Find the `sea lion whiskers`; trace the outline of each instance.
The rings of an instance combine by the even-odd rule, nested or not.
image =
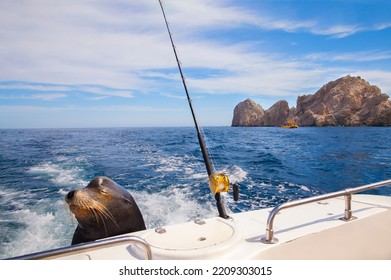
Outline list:
[[[111,212],[101,203],[87,196],[83,195],[78,195],[76,198],[76,204],[78,204],[80,208],[87,210],[93,213],[94,216],[97,223],[99,223],[99,219],[100,221],[101,219],[104,224],[104,218],[112,220],[113,224],[114,223],[118,228],[119,226]]]
[[[104,212],[101,211],[96,208],[90,208],[87,210],[90,210],[93,214],[98,224],[99,222],[99,217],[101,221],[102,221],[106,236],[108,237],[108,234],[106,225],[104,217],[106,217],[107,218]],[[114,219],[111,220],[118,226]]]
[[[74,224],[74,220],[75,218],[73,213],[70,208],[70,205],[67,203],[64,204],[65,210],[68,213],[70,222],[73,226]]]
[[[96,211],[97,211],[99,215],[104,217],[104,218],[112,220],[113,224],[114,223],[118,228],[119,226],[116,221],[114,217],[110,211],[101,203],[96,201],[94,201],[94,205],[91,207]],[[102,221],[104,222],[103,218]]]
[[[102,221],[106,236],[108,237],[108,233],[106,225],[105,218],[108,219],[112,220],[112,221],[119,229],[119,226],[115,220],[115,219],[111,213],[103,204],[98,202],[94,200],[90,200],[88,204],[84,203],[86,201],[83,201],[84,205],[85,209],[86,209],[93,213],[94,216],[97,223],[99,223],[99,219],[100,220]]]
[[[111,213],[109,209],[108,209],[101,203],[93,199],[87,198],[88,199],[83,199],[82,204],[84,208],[90,211],[94,214],[96,222],[99,223],[99,219],[97,219],[98,215],[104,224],[104,220],[103,218],[109,219],[118,227],[119,227],[114,217]]]

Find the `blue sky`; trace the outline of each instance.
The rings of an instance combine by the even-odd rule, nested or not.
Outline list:
[[[0,128],[93,127],[192,126],[192,120],[163,19],[158,0],[87,1],[65,0],[2,0],[0,6]],[[379,86],[383,93],[391,94],[391,0],[329,0],[325,1],[263,0],[163,0],[165,9],[198,119],[203,126],[230,125],[235,105],[250,97],[266,109],[282,98],[294,107],[298,95],[312,94],[327,82],[346,75],[360,76],[372,84]]]

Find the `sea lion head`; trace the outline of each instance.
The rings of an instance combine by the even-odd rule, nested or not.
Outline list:
[[[75,216],[78,222],[78,225],[73,236],[72,245],[117,235],[146,229],[145,228],[145,223],[138,207],[130,193],[112,180],[103,176],[99,176],[92,180],[85,188],[71,191],[66,195],[65,199],[71,211]]]

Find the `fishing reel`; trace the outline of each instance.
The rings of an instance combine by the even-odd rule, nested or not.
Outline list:
[[[210,175],[209,180],[209,184],[211,192],[215,195],[218,193],[225,192],[230,192],[230,185],[228,176],[224,173],[215,173]],[[232,187],[233,197],[235,202],[239,200],[239,186],[236,182]]]

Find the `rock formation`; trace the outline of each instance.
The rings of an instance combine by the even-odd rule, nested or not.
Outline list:
[[[261,121],[261,125],[264,126],[280,126],[286,123],[287,119],[289,118],[291,114],[291,110],[289,107],[288,102],[284,100],[280,100],[267,110],[265,111],[263,119]]]
[[[246,101],[241,102],[236,106],[234,110],[234,114],[232,122],[232,126],[262,126],[262,121],[264,114],[264,110],[261,106],[250,99],[244,100]]]
[[[297,104],[296,108],[289,108],[287,102],[283,100],[276,103],[266,111],[262,107],[249,99],[238,104],[234,111],[232,126],[281,126],[290,119],[294,119],[300,126],[391,126],[391,102],[388,95],[380,92],[382,91],[376,86],[372,85],[359,77],[353,77],[347,76],[328,83],[321,88],[314,94],[299,96],[297,99]]]

